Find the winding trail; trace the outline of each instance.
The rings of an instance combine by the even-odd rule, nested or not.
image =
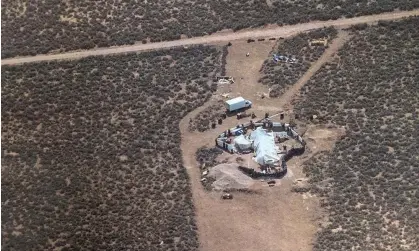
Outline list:
[[[153,50],[181,46],[186,46],[200,44],[211,44],[251,38],[287,37],[297,33],[327,26],[334,26],[341,27],[363,23],[373,23],[382,20],[392,20],[417,15],[419,15],[419,10],[394,12],[343,19],[324,21],[313,21],[313,22],[290,25],[280,27],[248,29],[237,32],[228,31],[215,33],[211,35],[182,39],[178,40],[144,44],[138,44],[127,46],[121,46],[80,51],[76,51],[59,54],[50,54],[25,57],[20,57],[1,60],[1,65],[10,65],[43,61],[79,59],[84,57],[124,53],[142,51]]]

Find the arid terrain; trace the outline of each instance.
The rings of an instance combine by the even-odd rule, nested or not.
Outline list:
[[[266,250],[311,250],[317,229],[317,221],[323,217],[318,198],[311,196],[305,196],[292,192],[293,182],[297,179],[305,177],[302,171],[301,164],[319,151],[330,150],[333,143],[338,139],[341,134],[341,128],[330,129],[326,128],[322,129],[332,135],[321,136],[316,133],[320,128],[310,127],[308,138],[314,137],[318,142],[314,144],[309,143],[309,150],[303,157],[289,161],[289,174],[274,187],[267,189],[266,182],[258,182],[254,188],[255,194],[235,193],[235,199],[231,201],[220,200],[220,192],[207,192],[200,182],[201,174],[195,159],[195,153],[201,146],[214,147],[214,136],[239,123],[235,117],[231,117],[224,120],[222,125],[204,132],[190,132],[188,126],[190,119],[195,118],[201,112],[216,104],[220,96],[214,96],[213,100],[208,102],[185,117],[180,124],[182,139],[181,145],[185,165],[190,175],[197,214],[197,221],[200,237],[202,250],[256,250],[262,248]],[[261,98],[261,94],[268,93],[268,88],[257,81],[261,76],[260,69],[266,59],[271,59],[269,55],[272,49],[277,47],[277,41],[265,41],[250,43],[245,41],[236,43],[228,49],[226,69],[226,75],[235,76],[235,84],[220,86],[216,94],[230,93],[231,96],[238,95],[251,99],[254,103],[252,110],[261,118],[266,111],[275,114],[282,111],[293,112],[289,103],[295,95],[299,93],[301,85],[289,89],[286,96],[278,99],[269,97]],[[309,66],[309,70],[317,69],[330,58],[331,50],[336,52],[341,45],[340,32],[325,53],[329,57],[314,62]],[[229,158],[229,154],[225,153],[220,158]],[[248,51],[250,56],[246,57]]]
[[[181,136],[177,125],[181,118],[207,100],[214,89],[212,79],[221,69],[222,49],[199,46],[188,49],[180,49],[117,56],[88,58],[76,61],[31,64],[2,67],[2,247],[6,250],[73,250],[77,249],[114,250],[195,250],[198,246],[194,209],[188,176],[182,163],[182,153],[179,148]]]
[[[190,2],[95,3],[91,2],[2,2],[2,58],[11,57],[2,61],[2,179],[2,249],[7,250],[169,250],[238,251],[419,250],[419,164],[418,134],[419,114],[419,17],[408,17],[419,13],[417,1],[328,1],[284,2],[272,0],[264,2],[202,2],[199,8],[191,8]],[[214,146],[214,139],[227,129],[250,120],[229,115],[218,124],[226,100],[240,96],[250,100],[257,120],[269,113],[273,121],[292,123],[307,144],[304,153],[288,160],[288,172],[270,187],[265,180],[253,180],[248,189],[219,191],[201,180],[203,162],[208,169],[218,164],[250,163],[252,155],[230,154]],[[216,76],[233,76],[234,84],[216,84]],[[295,58],[295,62],[274,62],[274,54]],[[327,38],[327,45],[311,45],[311,41]],[[225,191],[235,196],[232,200],[220,199]],[[263,28],[245,29],[269,24]]]
[[[328,221],[318,234],[313,250],[418,250],[419,238],[418,218],[419,202],[418,192],[419,182],[418,116],[419,110],[419,53],[419,17],[397,22],[381,22],[375,26],[359,26],[351,29],[352,38],[345,44],[332,61],[325,64],[310,80],[302,90],[300,99],[294,110],[303,117],[312,114],[318,115],[318,124],[329,123],[345,127],[347,133],[344,139],[338,141],[333,151],[329,154],[322,154],[306,163],[304,169],[311,181],[315,192],[323,198],[322,205],[329,213]]]
[[[152,1],[79,1],[69,0],[37,1],[3,0],[2,5],[2,58],[26,55],[32,55],[81,49],[91,49],[97,47],[104,47],[173,40],[177,40],[183,37],[194,37],[201,36],[227,29],[239,30],[245,28],[258,27],[269,24],[276,24],[280,25],[302,23],[315,20],[334,20],[344,17],[348,18],[358,16],[376,14],[398,10],[412,10],[419,7],[418,0],[376,1],[360,1],[350,0],[344,1],[332,0],[280,1],[276,0],[262,1],[240,1],[236,0],[224,1],[219,0],[169,1],[162,0]]]
[[[235,32],[229,31],[218,32],[207,36],[187,38],[178,40],[163,42],[156,42],[144,44],[138,44],[123,46],[118,46],[107,48],[95,48],[87,50],[79,50],[75,52],[61,53],[57,54],[53,53],[46,55],[41,55],[26,57],[19,57],[2,60],[2,64],[15,64],[53,60],[74,59],[91,56],[104,55],[143,51],[169,48],[179,46],[188,46],[198,44],[213,44],[222,42],[227,43],[231,41],[253,38],[287,37],[298,34],[300,32],[308,31],[314,29],[318,29],[327,26],[343,27],[351,25],[370,23],[374,23],[380,20],[392,20],[410,16],[419,15],[419,9],[409,11],[400,11],[388,13],[350,18],[325,21],[317,21],[306,23],[282,26],[274,25],[270,25],[265,28],[252,29]]]
[[[234,117],[223,121],[223,125],[203,133],[187,131],[186,122],[208,108],[209,103],[191,113],[181,122],[182,142],[185,163],[191,178],[202,250],[254,250],[258,249],[273,250],[417,250],[419,232],[416,212],[419,206],[417,195],[418,170],[417,131],[419,104],[417,86],[418,81],[417,66],[418,35],[417,31],[418,18],[395,22],[379,22],[376,26],[359,25],[346,30],[339,30],[336,37],[318,59],[308,64],[309,68],[302,76],[298,68],[289,74],[298,79],[277,98],[261,98],[260,94],[269,92],[268,88],[255,82],[260,78],[270,79],[276,75],[256,71],[266,58],[272,60],[269,48],[274,48],[274,52],[289,41],[241,43],[229,47],[226,72],[235,78],[236,84],[219,88],[219,94],[228,93],[232,96],[241,95],[252,100],[255,104],[253,110],[260,117],[267,111],[274,113],[281,111],[289,114],[296,113],[300,119],[297,123],[304,128],[308,149],[304,155],[289,162],[290,172],[273,188],[264,187],[262,183],[255,187],[256,194],[238,193],[233,201],[221,201],[217,192],[206,192],[198,180],[201,176],[192,153],[202,146],[213,147],[213,136],[238,123]],[[228,154],[222,154],[218,159],[229,159]],[[312,115],[316,115],[317,119],[310,121]],[[244,56],[249,51],[250,57]]]

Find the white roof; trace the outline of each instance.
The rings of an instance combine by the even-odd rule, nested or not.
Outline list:
[[[236,97],[236,98],[226,101],[226,103],[230,105],[233,104],[244,101],[244,98],[242,97]]]
[[[250,136],[253,141],[253,148],[256,154],[255,160],[261,165],[273,165],[281,160],[277,153],[275,143],[274,136],[272,132],[268,132],[259,127],[252,132]]]
[[[241,135],[237,137],[234,140],[234,142],[239,149],[242,150],[246,150],[251,148],[251,143],[250,141],[246,139],[244,135]]]

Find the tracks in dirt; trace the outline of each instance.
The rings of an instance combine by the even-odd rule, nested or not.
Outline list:
[[[309,250],[312,233],[316,229],[315,225],[307,225],[310,218],[308,207],[294,194],[290,194],[284,189],[278,189],[271,192],[266,192],[263,196],[239,195],[232,201],[227,202],[221,201],[217,195],[206,193],[200,183],[200,170],[196,166],[194,155],[197,148],[206,144],[212,144],[214,135],[225,128],[235,123],[234,118],[215,130],[201,134],[188,132],[188,120],[211,104],[209,100],[202,106],[193,111],[183,118],[179,125],[182,137],[181,146],[184,164],[188,171],[196,210],[200,241],[202,250],[218,250],[222,251],[245,250],[278,250],[279,245],[285,250]],[[370,23],[382,20],[392,20],[419,14],[419,10],[405,12],[391,13],[370,16],[303,24],[265,29],[257,29],[238,32],[218,33],[208,36],[180,40],[149,44],[106,48],[52,55],[40,55],[32,57],[5,59],[1,61],[1,65],[9,65],[42,61],[79,59],[84,57],[143,51],[198,44],[209,44],[250,38],[290,36],[296,33],[332,25],[340,27],[362,23]],[[317,61],[313,63],[309,70],[279,99],[277,106],[289,103],[299,92],[301,88],[341,46],[344,42],[345,37],[340,33],[330,46]]]
[[[281,106],[287,106],[288,109],[290,109],[291,103],[294,98],[299,95],[301,89],[315,74],[319,70],[320,70],[323,65],[331,59],[336,52],[349,40],[350,36],[347,31],[340,30],[337,37],[331,43],[318,60],[313,63],[310,67],[298,81],[282,95],[279,99]]]
[[[90,56],[94,56],[125,53],[152,50],[182,46],[186,46],[200,44],[211,44],[251,38],[276,37],[280,36],[285,37],[301,32],[324,27],[325,26],[335,26],[340,27],[363,23],[371,23],[383,20],[392,20],[417,15],[419,15],[419,10],[413,10],[411,11],[406,11],[386,13],[374,15],[325,21],[316,21],[294,25],[282,26],[282,27],[250,29],[238,32],[221,32],[210,35],[185,39],[145,44],[139,44],[128,46],[124,46],[104,48],[58,54],[41,55],[26,57],[22,57],[6,59],[1,61],[1,65],[11,65],[34,62],[57,60],[68,60],[81,58]]]
[[[209,250],[231,251],[236,250],[256,250],[262,248],[266,250],[277,250],[278,245],[282,245],[285,250],[310,250],[310,242],[315,233],[316,226],[311,219],[315,216],[316,203],[314,199],[310,201],[302,199],[298,195],[287,192],[289,187],[285,179],[280,189],[263,191],[263,196],[241,195],[236,193],[234,201],[224,202],[219,199],[219,194],[210,193],[204,190],[200,182],[201,170],[196,166],[195,153],[198,148],[205,145],[209,146],[213,145],[214,135],[221,133],[223,129],[235,126],[238,122],[233,118],[229,118],[223,121],[223,125],[202,133],[188,131],[189,120],[212,104],[213,100],[209,100],[203,106],[199,107],[184,117],[179,124],[182,139],[181,144],[183,162],[189,174],[196,213],[196,218],[199,231],[200,249],[204,251]],[[235,92],[249,90],[255,91],[254,80],[250,76],[257,75],[263,60],[254,60],[263,53],[252,52],[252,62],[258,61],[258,66],[247,67],[245,72],[237,70],[248,64],[247,58],[233,50],[248,51],[250,46],[256,46],[261,44],[251,45],[243,42],[244,50],[240,47],[230,47],[227,61],[228,73],[240,80],[240,87],[233,88]],[[319,59],[313,63],[307,72],[290,88],[279,99],[271,100],[279,107],[289,103],[294,97],[298,95],[300,90],[307,82],[325,63],[329,61],[350,36],[344,31],[339,31],[338,36],[332,42]],[[265,109],[264,105],[274,105],[264,103],[265,101],[254,101],[260,109]],[[278,215],[277,207],[285,210],[283,212],[293,212],[282,215]],[[278,233],[285,233],[284,237],[287,241],[277,239]],[[248,218],[255,219],[251,222],[244,220]],[[295,166],[299,165],[298,161],[291,164]],[[312,208],[313,212],[309,211],[308,207]],[[250,93],[241,93],[250,96]],[[299,170],[294,170],[297,175]]]

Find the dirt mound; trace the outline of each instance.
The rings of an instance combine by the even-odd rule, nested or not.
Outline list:
[[[227,163],[225,164],[221,164],[211,168],[209,172],[209,176],[215,178],[216,182],[213,182],[212,186],[215,190],[236,189],[245,189],[249,188],[254,184],[254,180],[240,171],[238,168],[239,165],[236,163]]]

